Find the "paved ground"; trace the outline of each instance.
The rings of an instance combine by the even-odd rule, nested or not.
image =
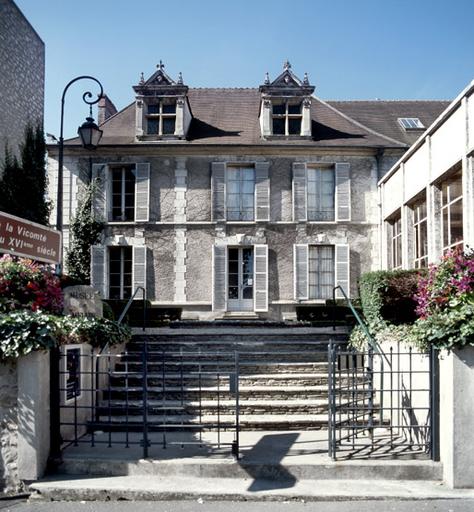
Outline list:
[[[235,502],[175,501],[155,502],[87,502],[25,503],[10,503],[0,501],[0,509],[4,512],[141,512],[195,512],[201,510],[207,512],[328,512],[467,512],[474,512],[474,499],[454,500],[402,501],[363,501],[349,502],[345,501],[335,502],[304,503],[298,502],[270,503]]]

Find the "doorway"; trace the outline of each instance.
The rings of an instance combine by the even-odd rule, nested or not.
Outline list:
[[[229,311],[254,311],[254,254],[253,247],[230,247],[228,250],[228,267],[227,271],[228,279],[227,283],[228,307]]]

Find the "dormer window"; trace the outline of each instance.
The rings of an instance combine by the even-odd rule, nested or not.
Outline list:
[[[150,142],[156,142],[185,139],[191,122],[192,116],[187,96],[189,87],[185,86],[180,72],[177,81],[172,80],[164,71],[164,64],[160,61],[158,69],[146,82],[142,74],[139,85],[133,86],[136,93],[136,113],[135,132],[137,141]]]
[[[301,102],[297,102],[297,103],[289,101],[277,102],[272,102],[272,131],[273,135],[301,135],[302,113],[302,106]]]
[[[416,130],[421,130],[425,129],[425,127],[419,118],[398,118],[398,121],[401,127],[407,131]]]
[[[166,100],[162,100],[148,105],[147,112],[147,135],[174,135],[176,126],[176,100]]]
[[[294,138],[311,138],[312,134],[311,105],[311,96],[314,91],[314,86],[310,85],[307,73],[301,81],[291,70],[291,66],[287,60],[282,73],[271,83],[267,72],[264,84],[259,87],[261,95],[261,104],[259,116],[262,138],[269,140],[273,138],[280,140],[284,137]]]

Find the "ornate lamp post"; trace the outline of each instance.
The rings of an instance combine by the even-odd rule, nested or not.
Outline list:
[[[64,116],[65,96],[70,86],[77,81],[85,79],[94,81],[100,87],[100,91],[96,99],[92,99],[93,95],[90,91],[86,91],[82,97],[83,101],[89,105],[90,110],[85,122],[78,128],[78,134],[85,149],[95,149],[97,146],[102,136],[102,132],[94,121],[92,114],[92,105],[97,104],[103,95],[103,88],[101,83],[95,77],[84,75],[75,78],[68,83],[62,92],[61,105],[60,135],[58,143],[58,176],[57,199],[57,210],[56,227],[58,231],[62,231],[63,225],[63,166],[64,144],[63,132],[64,124]],[[60,275],[62,271],[62,263],[57,266],[57,274]],[[61,248],[61,256],[62,254],[62,246]]]

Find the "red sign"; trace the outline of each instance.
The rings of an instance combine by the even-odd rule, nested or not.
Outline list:
[[[2,253],[29,258],[33,260],[54,264],[60,263],[61,259],[61,232],[30,221],[1,212],[0,213],[0,253]]]

